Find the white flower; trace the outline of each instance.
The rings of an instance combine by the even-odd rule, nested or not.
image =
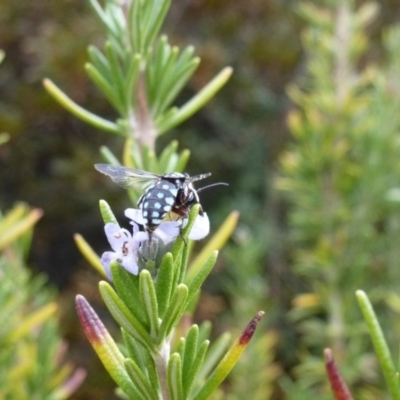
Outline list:
[[[185,220],[171,221],[164,221],[156,228],[153,234],[159,237],[163,242],[165,246],[176,239],[180,233],[182,226],[185,227],[188,221],[186,218]],[[207,214],[203,212],[203,215],[198,215],[189,234],[189,239],[196,240],[202,239],[209,234],[210,224]],[[129,208],[125,212],[125,216],[132,220],[131,224],[135,226],[136,224],[145,225],[147,221],[143,218],[141,210]],[[141,235],[139,240],[143,242],[148,240],[148,232],[141,232],[137,235]]]
[[[139,228],[135,223],[133,226],[133,235],[126,229],[120,228],[118,224],[112,223],[107,223],[104,228],[108,240],[114,252],[104,252],[101,258],[101,262],[110,280],[112,279],[110,268],[110,263],[113,261],[117,261],[121,266],[134,275],[138,275],[139,269],[137,262],[137,253],[140,243],[136,237],[139,232]]]
[[[117,261],[121,266],[134,275],[138,275],[139,271],[138,258],[139,249],[149,240],[149,236],[148,232],[138,230],[140,225],[145,226],[146,222],[142,215],[142,211],[137,209],[130,208],[125,211],[125,215],[132,220],[131,225],[133,226],[132,235],[127,229],[121,228],[117,223],[107,223],[104,228],[107,237],[113,251],[104,252],[101,258],[101,262],[109,279],[112,280],[110,265],[112,261]],[[165,246],[176,240],[181,231],[182,227],[186,226],[188,219],[175,221],[164,221],[154,230],[153,234],[160,239]],[[208,217],[205,212],[202,216],[198,215],[189,234],[189,239],[195,240],[199,240],[203,238],[209,233],[210,225]]]
[[[200,240],[207,236],[210,230],[210,222],[208,217],[206,213],[203,213],[203,215],[198,214],[196,218],[189,234],[189,239],[196,240]],[[184,226],[187,224],[188,220],[184,220]]]

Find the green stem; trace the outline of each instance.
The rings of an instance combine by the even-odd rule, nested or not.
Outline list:
[[[400,387],[395,368],[385,339],[382,331],[371,304],[365,292],[359,289],[356,293],[360,308],[362,312],[369,331],[374,348],[384,376],[390,391],[392,398],[396,400],[400,400]]]
[[[161,345],[159,353],[154,356],[154,360],[161,389],[162,400],[170,400],[169,389],[168,391],[167,371],[167,367],[169,359],[170,353],[170,345],[169,338],[166,338]]]

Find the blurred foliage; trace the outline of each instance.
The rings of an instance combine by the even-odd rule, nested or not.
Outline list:
[[[282,175],[277,182],[279,188],[284,190],[290,203],[290,209],[288,222],[295,273],[302,277],[310,294],[297,297],[289,316],[300,336],[298,365],[294,369],[298,388],[312,389],[321,398],[331,398],[324,389],[326,381],[322,351],[323,347],[331,347],[336,359],[340,361],[344,378],[357,398],[368,399],[385,398],[380,389],[381,377],[369,343],[365,339],[365,331],[360,323],[360,314],[353,294],[359,287],[367,290],[377,307],[382,306],[390,293],[396,290],[400,278],[399,269],[400,254],[398,245],[400,213],[399,200],[396,194],[400,183],[400,140],[399,87],[400,58],[396,49],[400,41],[400,28],[394,27],[385,31],[383,37],[385,60],[379,65],[375,63],[361,64],[369,47],[367,28],[379,12],[376,3],[366,3],[357,8],[348,1],[323,7],[305,3],[298,9],[309,25],[303,36],[308,71],[300,85],[291,85],[288,91],[297,108],[288,114],[288,123],[295,140],[282,159]],[[381,311],[381,322],[385,330],[391,331],[392,338],[399,335],[394,332],[390,314]]]
[[[84,371],[79,369],[74,373],[71,363],[61,363],[67,347],[60,337],[57,316],[57,305],[55,301],[55,295],[50,288],[45,287],[45,280],[43,276],[32,277],[26,266],[26,260],[32,236],[33,226],[41,216],[41,211],[37,209],[30,210],[25,204],[18,204],[6,214],[0,216],[0,318],[4,322],[0,329],[0,398],[5,400],[22,399],[38,399],[60,400],[69,398],[85,377]]]
[[[212,171],[215,181],[228,181],[231,187],[203,193],[202,203],[216,226],[232,208],[241,211],[241,223],[229,250],[221,257],[202,297],[198,318],[211,317],[216,323],[215,331],[223,330],[225,325],[241,326],[235,309],[239,302],[250,309],[262,302],[271,323],[279,334],[278,347],[272,350],[285,371],[314,354],[319,375],[322,379],[320,347],[329,343],[298,344],[298,340],[322,332],[319,324],[293,325],[285,316],[292,300],[298,314],[318,316],[324,323],[327,313],[323,306],[326,293],[321,297],[312,293],[319,281],[291,273],[291,259],[299,268],[298,250],[302,244],[286,239],[294,223],[286,224],[287,205],[298,203],[294,195],[282,201],[281,194],[272,189],[277,159],[289,140],[289,134],[285,124],[285,114],[292,107],[284,89],[290,81],[303,84],[308,57],[302,49],[300,32],[311,23],[297,12],[297,0],[244,1],[172,1],[171,12],[163,29],[172,42],[184,45],[193,44],[203,61],[181,97],[182,102],[204,85],[223,65],[233,65],[234,74],[230,82],[213,102],[180,128],[179,133],[172,133],[180,142],[180,147],[194,149],[188,169],[190,173]],[[70,97],[106,118],[115,119],[115,113],[88,79],[83,69],[89,43],[101,44],[104,39],[86,1],[69,0],[64,2],[32,2],[24,0],[0,2],[0,46],[8,54],[0,71],[0,132],[9,132],[11,140],[0,148],[0,203],[9,208],[18,197],[45,210],[46,218],[37,229],[31,256],[35,268],[49,272],[52,281],[65,288],[65,304],[71,303],[71,293],[82,292],[93,302],[101,302],[93,289],[98,277],[89,273],[71,239],[73,233],[80,231],[97,250],[106,246],[97,209],[93,206],[106,192],[113,209],[121,209],[126,203],[118,187],[107,185],[91,166],[98,161],[98,148],[104,143],[117,152],[122,150],[114,140],[84,124],[60,108],[42,88],[41,81],[46,75],[68,90]],[[385,300],[395,312],[399,312],[399,296],[393,292],[382,293],[381,274],[389,253],[385,253],[384,230],[396,230],[386,225],[387,212],[396,213],[396,202],[392,200],[382,207],[382,216],[375,214],[376,225],[365,233],[379,238],[373,245],[377,261],[364,277],[357,274],[365,289],[376,286],[370,293],[373,300]],[[400,20],[400,9],[396,0],[382,0],[377,18],[366,29],[367,47],[354,66],[358,72],[368,65],[390,63],[389,56],[395,57],[398,51],[386,52],[382,46],[383,28]],[[86,361],[94,374],[88,377],[88,384],[77,398],[111,398],[104,386],[109,382],[95,361]],[[357,359],[359,342],[348,348],[346,360],[352,358],[357,365],[347,364],[348,373],[358,375],[360,370],[376,371],[376,364],[371,355]],[[71,317],[70,325],[63,327],[68,337],[78,343],[73,354],[84,354],[85,360],[91,358],[79,335],[75,317]],[[372,87],[367,97],[370,104],[382,112],[393,109],[386,96]],[[352,291],[345,303],[359,320]],[[350,161],[358,160],[359,147],[352,148]],[[249,252],[253,269],[236,247],[238,243],[242,253]],[[379,130],[387,131],[387,123],[381,115]],[[389,315],[378,305],[378,309],[387,325]],[[299,387],[295,385],[290,398],[299,398]],[[302,396],[312,398],[314,391],[303,389]],[[162,137],[158,143],[161,149],[170,138]],[[393,337],[399,329],[398,322],[393,320]],[[360,326],[351,325],[354,334],[364,329]],[[396,185],[394,185],[389,197],[396,199]],[[292,385],[288,378],[281,385],[288,389]],[[391,82],[395,82],[397,72],[393,68]],[[384,159],[384,166],[393,161],[389,156]],[[353,277],[353,265],[345,270]],[[342,358],[335,355],[343,370]],[[253,306],[253,284],[256,294]],[[364,245],[372,243],[364,237]],[[307,242],[306,251],[313,246]]]

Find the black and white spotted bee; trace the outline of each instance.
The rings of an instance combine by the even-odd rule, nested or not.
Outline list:
[[[196,190],[193,185],[194,182],[210,177],[211,173],[208,173],[194,176],[190,176],[186,173],[182,173],[174,172],[161,175],[131,168],[106,164],[95,164],[95,168],[100,172],[108,176],[116,183],[122,187],[127,188],[134,184],[139,184],[145,191],[138,201],[137,205],[142,211],[143,218],[147,221],[145,228],[148,233],[150,239],[152,233],[169,213],[172,213],[183,219],[187,218],[192,205],[199,204],[199,199],[198,192],[215,185],[228,185],[225,183],[216,183]],[[203,216],[203,211],[201,207],[199,214]]]

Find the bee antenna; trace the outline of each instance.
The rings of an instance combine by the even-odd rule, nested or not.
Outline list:
[[[205,173],[207,174],[202,174],[190,177],[189,182],[192,182],[204,179],[212,175],[210,174],[212,173]]]
[[[219,183],[214,183],[198,189],[195,190],[198,192],[199,192],[203,190],[207,189],[211,187],[218,186],[218,185],[229,186],[229,184],[224,182],[217,182]]]

